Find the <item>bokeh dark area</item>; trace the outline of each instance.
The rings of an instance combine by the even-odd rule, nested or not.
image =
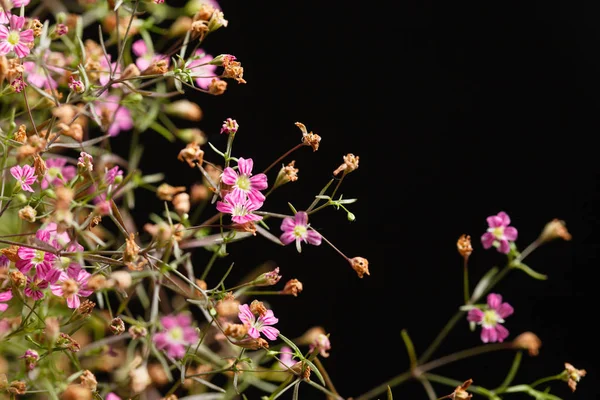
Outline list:
[[[564,382],[553,382],[551,392],[565,399],[598,399],[597,336],[594,325],[597,318],[596,271],[598,264],[599,173],[596,142],[600,86],[600,7],[597,2],[438,2],[428,1],[378,2],[356,5],[336,0],[269,3],[221,0],[220,4],[230,25],[208,36],[203,48],[211,54],[232,53],[243,63],[246,85],[231,81],[224,96],[192,95],[205,113],[197,125],[217,147],[224,148],[227,139],[218,133],[223,120],[231,116],[241,125],[233,149],[234,156],[253,158],[259,171],[302,139],[296,121],[323,138],[318,152],[303,147],[286,160],[296,160],[300,180],[275,191],[262,208],[272,212],[289,212],[287,201],[299,209],[306,208],[348,152],[360,156],[360,168],[345,178],[340,194],[359,201],[348,207],[358,218],[349,223],[344,212],[328,209],[311,217],[311,224],[349,257],[367,257],[371,275],[360,280],[344,259],[325,243],[320,247],[305,246],[300,255],[293,246],[279,247],[259,236],[229,246],[230,257],[219,260],[206,280],[215,284],[232,261],[235,265],[228,281],[231,285],[261,263],[271,260],[280,267],[283,281],[297,277],[305,286],[299,297],[265,297],[279,319],[278,327],[287,337],[295,337],[316,324],[330,332],[331,355],[323,362],[342,397],[355,397],[407,369],[408,361],[399,331],[406,328],[418,351],[423,351],[462,302],[462,260],[456,250],[456,241],[462,233],[472,235],[474,250],[470,263],[472,285],[504,257],[494,250],[483,250],[479,238],[487,227],[485,217],[506,211],[519,231],[518,246],[523,250],[552,218],[564,219],[574,239],[546,244],[527,258],[529,266],[549,276],[547,281],[535,280],[515,270],[496,289],[516,310],[505,322],[511,339],[523,331],[534,331],[544,342],[538,357],[525,357],[514,383],[530,383],[539,378],[562,372],[565,361],[589,372],[573,394]],[[144,157],[141,166],[145,173],[165,172],[169,183],[188,186],[201,179],[200,174],[175,158],[183,143],[170,143],[153,132],[143,133]],[[513,355],[508,352],[480,356],[435,371],[452,378],[494,387],[504,379]],[[479,331],[471,332],[466,321],[459,323],[435,355],[439,356],[479,344]],[[392,389],[395,399],[427,399],[422,387],[413,382]],[[139,217],[162,208],[161,204],[150,192],[140,191]],[[308,386],[301,388],[301,398],[319,398],[320,394]],[[193,262],[200,268],[210,254],[196,250]],[[449,394],[454,388],[435,385],[438,396]],[[220,161],[206,146],[206,160]],[[527,398],[514,393],[505,398]]]

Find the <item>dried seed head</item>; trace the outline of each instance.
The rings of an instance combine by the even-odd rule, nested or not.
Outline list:
[[[124,270],[119,270],[121,271],[116,271],[112,272],[107,282],[107,287],[113,287],[117,288],[121,290],[125,290],[129,288],[132,283],[132,279],[131,275],[128,271]]]
[[[312,147],[313,152],[318,150],[320,144],[321,138],[319,135],[313,133],[312,131],[309,133],[305,125],[299,122],[294,123],[301,131],[303,136],[302,138],[302,142],[304,145]]]
[[[21,143],[25,143],[27,140],[26,126],[22,124],[21,124],[16,132],[15,132],[14,136],[14,140],[19,142]]]
[[[225,93],[228,85],[226,81],[216,78],[212,78],[208,88],[208,92],[213,95],[221,95]]]
[[[19,218],[25,221],[31,222],[31,223],[35,222],[36,218],[37,212],[35,209],[28,205],[19,210],[18,213]]]
[[[161,75],[167,73],[169,69],[167,60],[161,59],[155,61],[151,64],[143,71],[142,70],[141,75]]]
[[[124,69],[119,79],[127,79],[134,78],[140,76],[141,73],[139,69],[136,64],[132,63],[131,63]]]
[[[77,313],[83,316],[87,316],[91,314],[96,304],[88,299],[86,299],[81,302],[79,307],[77,309]]]
[[[524,332],[515,338],[512,343],[515,348],[518,348],[528,350],[528,354],[531,356],[537,356],[542,343],[538,336],[531,332]]]
[[[88,389],[92,391],[96,391],[98,382],[94,374],[89,370],[85,370],[81,376],[80,377],[80,382],[83,387]]]
[[[140,248],[135,241],[135,234],[130,233],[129,238],[126,239],[126,246],[123,255],[123,261],[129,268],[129,264],[133,263],[137,261],[138,255]]]
[[[178,156],[178,160],[187,162],[191,168],[195,168],[197,163],[198,164],[202,165],[204,152],[205,151],[201,150],[199,144],[194,142],[188,144],[185,148],[180,151]]]
[[[457,248],[460,255],[464,258],[468,258],[471,254],[473,250],[471,243],[471,239],[469,235],[464,234],[459,237],[459,238],[457,242]]]
[[[21,260],[19,256],[18,255],[19,246],[15,245],[11,245],[8,247],[0,249],[0,252],[7,258],[12,262],[16,262]]]
[[[238,315],[240,302],[234,299],[223,299],[216,303],[215,308],[219,316],[225,318],[234,317]]]
[[[25,286],[27,279],[25,275],[21,272],[17,270],[14,270],[9,273],[10,280],[13,286],[17,288],[21,288]]]
[[[566,241],[570,241],[572,238],[571,234],[567,230],[565,222],[556,218],[546,224],[542,232],[539,237],[540,242],[544,243],[552,240],[560,238]]]
[[[115,335],[119,335],[125,332],[125,325],[121,318],[117,317],[113,318],[109,326],[110,331]]]
[[[283,294],[296,296],[303,290],[303,285],[299,280],[295,279],[290,279],[290,280],[286,282],[284,289],[280,292]]]
[[[259,337],[260,338],[251,338],[249,337],[242,340],[233,343],[235,344],[235,345],[252,350],[264,349],[268,349],[270,347],[269,346],[268,342],[264,339]]]
[[[349,260],[349,261],[352,268],[356,271],[359,278],[363,278],[364,274],[370,275],[370,273],[368,267],[369,265],[368,260],[362,257],[355,257]]]
[[[243,78],[243,68],[240,62],[239,63],[233,55],[228,57],[224,57],[222,65],[224,69],[222,76],[225,78],[231,78],[235,79],[239,83],[247,83]]]
[[[333,173],[333,175],[338,175],[341,171],[345,175],[357,169],[359,165],[359,157],[351,153],[346,154],[348,155],[343,156],[344,163],[339,166]]]
[[[158,187],[156,192],[157,196],[160,200],[167,201],[173,201],[173,196],[181,192],[185,192],[186,188],[185,186],[179,186],[175,187],[170,185],[165,182]]]
[[[262,316],[266,315],[267,311],[268,311],[263,302],[257,300],[253,300],[250,305],[250,309],[253,314]]]
[[[227,323],[225,326],[223,331],[226,336],[229,336],[237,339],[241,339],[245,337],[248,331],[247,327],[243,324],[237,324]]]

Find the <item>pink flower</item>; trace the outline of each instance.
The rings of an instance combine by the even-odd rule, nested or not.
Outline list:
[[[18,270],[24,274],[26,274],[33,268],[35,268],[36,274],[40,278],[54,283],[59,277],[60,271],[53,267],[57,258],[54,254],[41,250],[22,246],[18,248],[17,254],[20,260],[16,261],[15,265]],[[37,238],[43,241],[41,230],[36,233]]]
[[[96,196],[93,200],[95,207],[96,211],[101,215],[105,216],[110,214],[112,206],[110,200],[107,200],[107,198],[106,193],[101,193],[100,195]]]
[[[317,246],[321,244],[322,238],[319,233],[309,228],[308,219],[308,214],[303,211],[298,211],[294,217],[288,217],[284,218],[281,224],[282,235],[280,237],[281,242],[285,245],[289,244],[295,240],[298,252],[301,252],[301,242],[305,242]]]
[[[39,88],[50,89],[50,88],[54,89],[58,86],[56,81],[52,77],[49,70],[48,78],[46,75],[44,70],[42,66],[33,61],[27,61],[23,63],[24,70],[26,73],[26,78],[29,83]]]
[[[98,107],[101,115],[108,117],[107,123],[108,121],[107,133],[112,137],[117,136],[122,131],[130,130],[133,126],[133,120],[130,111],[126,107],[119,104],[119,97],[115,95],[109,95],[98,101]]]
[[[316,349],[318,350],[321,356],[326,358],[330,356],[328,352],[331,348],[331,344],[328,336],[322,333],[317,335],[314,341],[309,346],[309,351],[311,352]]]
[[[4,254],[0,254],[0,267],[8,267],[10,263],[10,259],[7,258]]]
[[[116,166],[106,171],[104,178],[106,184],[111,185],[114,183],[117,176],[122,177],[123,175],[123,171],[117,166]]]
[[[76,93],[80,94],[84,92],[85,90],[85,84],[80,80],[75,79],[73,75],[70,75],[68,85],[70,89]]]
[[[227,118],[223,123],[220,132],[220,134],[226,133],[227,134],[233,135],[238,132],[239,126],[239,125],[236,120],[231,118]]]
[[[32,298],[35,300],[41,300],[44,296],[43,289],[47,288],[49,284],[47,280],[40,278],[37,274],[32,277],[30,276],[27,277],[27,282],[24,289],[24,294],[28,297]]]
[[[468,313],[467,319],[471,322],[475,322],[482,326],[481,339],[483,343],[494,342],[502,342],[509,336],[509,331],[501,324],[504,323],[504,319],[514,313],[513,307],[507,303],[502,303],[502,296],[498,294],[490,293],[487,298],[487,307],[483,310],[476,308],[471,309]]]
[[[163,316],[160,321],[163,329],[162,331],[154,335],[153,340],[158,350],[166,350],[167,355],[175,359],[182,359],[186,352],[186,346],[195,344],[199,338],[198,334],[192,326],[192,320],[190,315],[186,314],[180,314],[176,315]]]
[[[257,221],[262,219],[262,217],[252,213],[253,211],[257,210],[260,206],[245,197],[241,191],[228,193],[225,197],[224,201],[218,201],[216,205],[217,210],[221,212],[231,214],[232,221],[239,224],[243,224],[252,221]]]
[[[8,307],[8,306],[7,302],[12,299],[13,295],[11,290],[10,289],[5,291],[0,292],[0,312],[4,312]]]
[[[32,43],[34,39],[33,29],[22,30],[25,23],[25,18],[12,14],[9,19],[9,24],[10,28],[8,28],[4,25],[0,25],[0,55],[5,55],[13,51],[14,51],[19,58],[25,57],[30,54],[30,49],[27,43]]]
[[[63,186],[64,184],[75,176],[77,172],[75,167],[71,165],[66,165],[67,160],[63,158],[52,158],[46,160],[47,171],[41,183],[41,188],[44,189],[48,188],[49,185],[56,186]]]
[[[296,364],[296,362],[293,358],[293,353],[291,348],[287,346],[282,346],[282,347],[280,351],[279,363],[281,367],[286,369],[291,367]]]
[[[8,24],[10,20],[11,15],[10,10],[17,7],[26,6],[30,3],[30,0],[6,0],[3,7],[0,7],[0,24]],[[3,8],[6,7],[6,13]]]
[[[169,58],[161,54],[154,54],[151,50],[150,52],[145,42],[142,38],[132,43],[132,52],[138,57],[135,62],[140,71],[144,71],[155,62],[162,60],[166,61],[168,66]]]
[[[80,297],[88,297],[94,292],[87,287],[87,282],[92,275],[83,269],[72,268],[66,271],[62,271],[59,278],[56,283],[51,285],[51,290],[54,295],[64,297],[69,308],[74,309],[78,308],[80,305]]]
[[[268,185],[266,175],[262,173],[252,176],[253,163],[253,159],[245,159],[240,157],[238,161],[238,169],[237,173],[233,168],[228,167],[223,171],[222,178],[223,183],[233,186],[232,192],[248,198],[259,207],[263,204],[265,197],[260,191],[266,189]]]
[[[112,392],[110,392],[106,395],[105,400],[123,400],[119,396]]]
[[[65,250],[69,252],[79,252],[83,251],[83,247],[76,241],[71,239],[67,231],[59,232],[57,224],[54,222],[49,222],[44,228],[39,230],[36,236],[41,240],[49,244],[55,248],[59,250]]]
[[[85,152],[80,152],[80,156],[78,159],[78,167],[89,172],[93,171],[93,156]]]
[[[271,326],[278,322],[278,319],[274,315],[272,310],[268,310],[264,315],[260,315],[257,319],[247,304],[239,305],[239,312],[238,317],[247,328],[249,336],[255,339],[259,338],[261,333],[269,340],[275,340],[279,334],[279,330]]]
[[[18,165],[14,166],[10,169],[11,175],[20,183],[21,189],[25,191],[34,192],[30,185],[36,182],[37,177],[34,173],[35,169],[27,164],[22,167]]]
[[[493,246],[497,248],[498,252],[508,254],[510,250],[510,246],[509,241],[516,241],[518,233],[516,228],[509,226],[510,222],[509,216],[504,212],[499,212],[497,215],[488,217],[487,222],[489,226],[486,233],[483,234],[481,238],[484,248],[488,249]]]
[[[207,90],[213,78],[216,76],[215,73],[217,66],[208,64],[209,62],[213,60],[213,56],[206,53],[201,49],[198,49],[195,54],[198,58],[190,62],[187,68],[192,70],[192,76],[197,78],[195,81],[198,87]]]
[[[18,358],[23,358],[25,362],[26,368],[29,371],[33,370],[36,366],[39,359],[39,355],[37,351],[32,349],[28,349],[23,355]]]

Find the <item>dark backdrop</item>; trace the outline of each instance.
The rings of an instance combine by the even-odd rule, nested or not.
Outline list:
[[[231,260],[236,262],[232,280],[268,259],[278,264],[285,280],[294,277],[305,283],[300,297],[267,298],[280,320],[278,327],[292,338],[314,325],[321,325],[331,334],[331,356],[323,361],[342,396],[355,397],[406,369],[408,362],[399,332],[406,327],[418,351],[423,351],[462,301],[462,264],[454,243],[463,232],[472,235],[475,249],[471,259],[472,283],[504,258],[494,250],[484,251],[478,239],[487,227],[485,217],[505,210],[519,231],[518,245],[522,249],[537,237],[545,223],[556,217],[565,220],[574,240],[557,241],[539,249],[528,258],[530,266],[550,276],[541,283],[516,270],[495,289],[516,309],[506,322],[511,338],[524,331],[533,331],[544,341],[539,357],[525,357],[515,383],[526,383],[562,371],[564,361],[589,371],[573,395],[564,383],[556,382],[552,392],[566,399],[591,399],[598,395],[595,360],[597,312],[593,298],[598,245],[595,233],[599,213],[597,153],[600,28],[596,2],[462,2],[404,1],[393,7],[375,2],[312,1],[269,3],[220,0],[230,26],[208,37],[204,48],[212,54],[228,53],[236,55],[244,67],[245,86],[230,82],[228,92],[221,97],[197,96],[206,117],[198,124],[215,144],[225,145],[218,133],[222,121],[229,116],[241,124],[233,154],[253,158],[259,170],[300,141],[297,120],[322,137],[321,148],[315,154],[306,147],[294,155],[301,179],[275,193],[263,209],[286,212],[286,201],[304,209],[348,152],[360,156],[360,168],[347,177],[340,193],[360,200],[349,206],[358,219],[350,224],[343,213],[330,210],[315,215],[310,222],[347,255],[367,257],[372,275],[359,279],[342,257],[328,246],[308,247],[299,256],[292,245],[281,249],[260,237],[230,247],[231,259],[217,265],[224,270]],[[437,372],[459,380],[474,379],[476,384],[495,386],[502,381],[513,357],[508,353],[497,353],[454,364]],[[188,184],[195,179],[187,166],[174,160],[180,147],[154,137],[141,166],[149,172],[165,170],[172,184]],[[467,321],[459,323],[436,356],[479,344],[479,332],[469,332]],[[411,383],[393,389],[396,398],[426,399],[421,386]],[[318,398],[318,392],[304,387],[300,398]],[[436,385],[439,397],[453,389]]]

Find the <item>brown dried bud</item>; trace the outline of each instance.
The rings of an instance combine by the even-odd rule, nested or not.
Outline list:
[[[85,370],[81,376],[80,377],[81,385],[85,388],[86,388],[92,391],[96,391],[97,387],[97,383],[98,383],[94,374],[89,370]]]
[[[193,17],[193,21],[210,21],[215,10],[214,6],[208,3],[201,3],[201,4],[199,9]]]
[[[160,363],[150,363],[148,366],[148,373],[153,383],[158,386],[162,386],[168,383],[169,379],[163,367]]]
[[[191,186],[190,191],[190,199],[193,204],[195,204],[207,199],[210,197],[210,192],[206,185],[202,184],[195,184]]]
[[[188,100],[183,99],[172,102],[165,105],[164,110],[166,113],[180,118],[192,121],[199,121],[202,119],[203,113],[199,105],[195,103]]]
[[[126,240],[126,246],[123,255],[123,261],[129,268],[129,264],[135,262],[137,259],[140,248],[135,241],[135,234],[130,233],[128,238]]]
[[[539,348],[541,347],[542,343],[538,336],[531,332],[524,332],[515,338],[512,343],[515,348],[518,348],[528,350],[528,354],[531,356],[537,356],[539,353]]]
[[[218,302],[215,306],[217,312],[220,317],[233,317],[238,315],[240,302],[234,299],[223,299]]]
[[[115,335],[119,335],[125,332],[125,325],[121,318],[117,317],[113,318],[110,324],[109,328],[111,332]]]
[[[250,233],[254,236],[256,236],[257,229],[255,224],[254,221],[248,221],[242,224],[236,223],[235,223],[230,227],[235,230],[241,232],[245,232]]]
[[[139,339],[144,337],[147,336],[148,332],[146,328],[144,327],[139,326],[135,325],[131,325],[128,331],[132,338],[133,339]]]
[[[186,188],[185,186],[179,186],[175,187],[170,185],[165,182],[158,187],[156,192],[157,196],[160,200],[167,201],[173,201],[173,196],[181,192],[185,192]]]
[[[285,283],[284,289],[280,293],[288,295],[292,295],[296,298],[299,293],[301,293],[303,289],[303,285],[299,280],[295,279],[291,279]]]
[[[209,29],[208,25],[206,21],[193,21],[191,25],[190,30],[194,35],[195,37],[202,38],[208,33]]]
[[[22,124],[21,124],[18,129],[15,133],[14,136],[14,140],[19,142],[21,143],[25,143],[27,140],[26,126]]]
[[[121,271],[116,271],[112,272],[107,282],[107,287],[115,287],[121,290],[126,290],[131,286],[132,282],[132,278],[130,272],[123,270],[119,270]]]
[[[186,161],[191,168],[195,168],[197,164],[203,164],[203,159],[204,151],[200,149],[199,143],[193,142],[188,144],[185,148],[180,151],[178,156],[178,160],[182,161]]]
[[[37,211],[33,208],[31,206],[27,205],[19,210],[18,213],[19,218],[21,219],[32,223],[36,221]]]
[[[471,237],[468,235],[464,234],[459,237],[459,238],[457,242],[457,248],[460,255],[464,258],[468,258],[471,254],[473,250],[471,243]]]
[[[128,79],[137,77],[141,74],[139,69],[136,64],[132,63],[131,63],[124,69],[119,79]]]
[[[466,381],[461,385],[456,387],[455,391],[450,394],[439,399],[439,400],[443,399],[462,400],[467,400],[472,398],[472,394],[469,393],[465,390],[472,384],[473,380],[471,379],[470,379]]]
[[[355,257],[349,260],[349,261],[352,268],[356,271],[359,278],[363,278],[364,274],[370,275],[369,269],[368,268],[369,264],[367,259],[360,257]]]
[[[346,154],[348,155],[343,156],[344,163],[339,166],[333,173],[333,175],[337,175],[341,172],[345,173],[344,174],[344,175],[349,173],[357,169],[359,165],[359,157],[351,153]]]
[[[66,390],[61,394],[61,400],[92,400],[93,396],[91,390],[87,388],[77,384],[74,384],[67,386]]]
[[[318,150],[321,139],[319,135],[314,134],[312,131],[309,133],[305,125],[297,121],[295,124],[301,130],[303,135],[302,142],[304,145],[312,147],[313,152]]]
[[[160,59],[155,61],[151,64],[143,71],[142,70],[141,75],[162,75],[168,72],[168,64],[167,60],[163,59]]]
[[[247,83],[243,78],[243,67],[241,67],[241,62],[235,61],[235,57],[224,57],[222,65],[224,69],[222,76],[225,78],[231,78],[235,79],[239,83]]]
[[[229,323],[227,324],[226,324],[223,331],[226,336],[229,336],[237,339],[241,339],[246,336],[246,335],[248,331],[247,327],[243,324],[235,324]]]
[[[16,381],[16,380],[11,382],[9,386],[6,390],[10,393],[12,394],[16,394],[20,395],[25,394],[27,390],[26,383],[22,381]]]
[[[60,332],[57,339],[56,344],[58,347],[65,348],[71,351],[72,352],[78,352],[81,348],[81,347],[78,342],[74,340],[71,336],[65,333],[61,332]],[[46,324],[47,330],[48,328],[48,324]]]
[[[87,316],[91,314],[96,304],[90,300],[86,299],[81,302],[79,307],[77,309],[77,313],[83,316]]]
[[[264,349],[268,349],[269,348],[269,344],[268,343],[265,339],[261,338],[247,338],[233,343],[235,344],[235,345],[252,350]]]
[[[268,311],[266,307],[265,308],[264,303],[258,300],[253,300],[250,305],[250,310],[253,314],[262,316],[266,315],[267,311]]]
[[[14,270],[9,273],[10,280],[13,286],[17,288],[19,288],[24,287],[27,281],[27,279],[25,275],[21,272],[17,270]]]
[[[586,370],[579,370],[569,363],[565,363],[565,373],[564,371],[565,376],[564,380],[567,381],[569,388],[574,392],[576,391],[577,385],[582,377],[586,376],[587,373]]]
[[[87,288],[95,292],[96,291],[104,289],[107,285],[107,280],[105,276],[100,274],[95,274],[90,277],[87,283]]]
[[[566,241],[570,241],[572,238],[566,227],[565,221],[556,219],[556,218],[546,224],[543,230],[538,239],[541,243],[547,242],[552,240],[560,238]]]
[[[180,216],[189,212],[191,207],[189,194],[185,193],[180,193],[176,195],[175,195],[172,202],[175,210]]]
[[[14,262],[20,261],[20,257],[18,255],[19,246],[15,245],[10,245],[10,246],[6,248],[0,249],[0,252],[11,261]]]
[[[212,78],[208,88],[208,92],[213,95],[221,95],[225,93],[228,85],[226,81],[216,78]]]
[[[43,23],[37,18],[32,18],[31,20],[30,18],[28,25],[29,25],[29,29],[33,29],[34,37],[38,37],[42,34],[43,28]]]

